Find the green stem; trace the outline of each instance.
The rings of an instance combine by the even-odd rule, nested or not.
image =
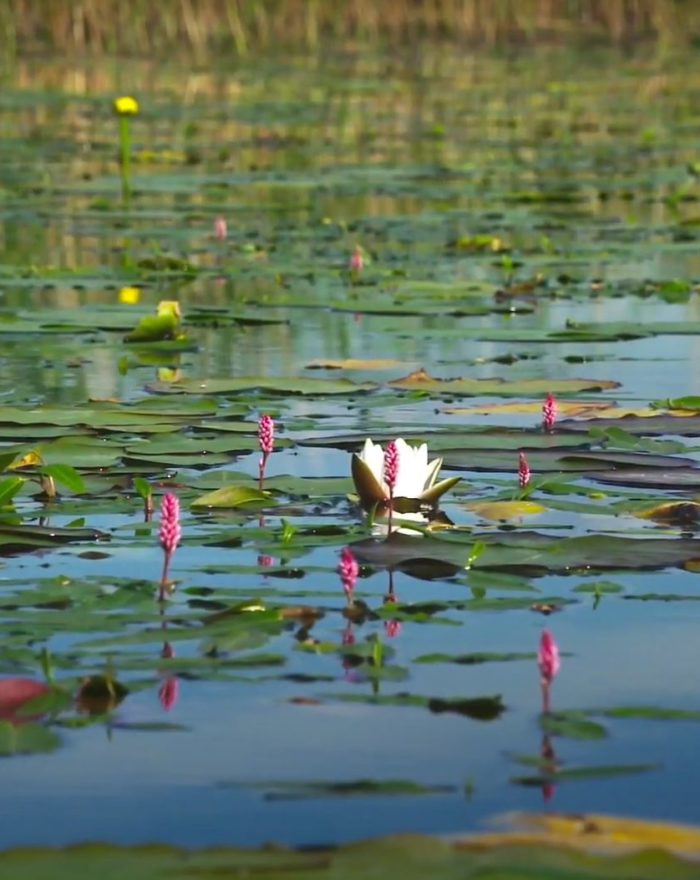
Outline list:
[[[119,120],[120,158],[120,164],[122,191],[122,199],[126,206],[129,202],[131,191],[131,143],[130,120],[127,115],[120,115]]]

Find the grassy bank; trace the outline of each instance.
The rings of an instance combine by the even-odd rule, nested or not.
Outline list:
[[[690,0],[392,0],[391,4],[368,0],[174,0],[155,4],[147,0],[66,0],[0,0],[0,46],[3,52],[73,51],[148,53],[165,53],[182,48],[201,56],[214,51],[231,50],[241,55],[278,45],[314,50],[327,41],[374,41],[399,46],[418,39],[446,39],[472,46],[492,47],[507,44],[561,44],[590,41],[626,44],[644,40],[676,47],[700,35],[700,5]]]

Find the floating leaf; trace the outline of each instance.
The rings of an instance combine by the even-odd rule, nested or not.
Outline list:
[[[247,391],[259,390],[278,395],[292,394],[309,395],[352,395],[374,390],[377,386],[372,383],[357,383],[344,379],[331,380],[312,378],[303,378],[271,377],[214,378],[201,380],[184,380],[165,387],[155,384],[149,386],[151,391],[173,391],[182,393],[206,395],[210,394],[233,395]]]
[[[360,779],[335,782],[287,782],[289,781],[255,783],[253,787],[264,790],[265,801],[302,800],[325,798],[367,797],[376,796],[413,796],[452,793],[456,787],[448,785],[424,785],[408,780],[385,780]]]
[[[540,787],[547,784],[557,784],[574,781],[584,781],[598,779],[606,779],[639,774],[660,770],[662,765],[656,764],[642,764],[614,765],[596,765],[585,767],[570,767],[562,768],[550,773],[544,771],[533,775],[514,777],[510,779],[511,783],[528,787]]]
[[[692,526],[700,520],[700,503],[692,501],[673,501],[659,504],[649,509],[635,511],[634,515],[638,517],[672,525],[685,526]]]
[[[466,396],[536,396],[543,397],[548,393],[563,394],[587,391],[599,391],[619,387],[619,383],[611,380],[562,379],[548,380],[525,380],[510,382],[500,379],[469,379],[465,378],[449,379],[434,378],[424,371],[420,370],[388,383],[391,387],[415,390],[421,390],[439,394],[450,394]]]
[[[545,507],[535,502],[524,500],[514,500],[512,501],[487,501],[471,502],[465,506],[484,519],[506,521],[539,514],[546,511]]]
[[[312,361],[306,365],[306,369],[326,369],[349,370],[384,370],[394,368],[401,365],[401,361],[390,359],[358,359],[348,358],[346,359],[321,359]]]
[[[558,736],[580,740],[596,740],[606,738],[607,730],[601,725],[587,718],[588,713],[570,710],[572,711],[544,713],[541,717],[540,722],[543,731],[553,736]]]
[[[475,665],[493,662],[507,662],[525,660],[531,660],[536,658],[536,653],[532,652],[513,652],[507,653],[485,652],[473,652],[473,653],[453,655],[438,653],[421,655],[414,660],[415,663],[425,664],[444,663],[453,663],[461,665]]]
[[[500,696],[490,696],[471,698],[436,698],[404,693],[389,695],[342,694],[324,695],[327,699],[334,699],[346,702],[360,702],[386,706],[423,707],[436,714],[447,713],[454,713],[482,721],[491,721],[499,717],[506,708],[502,701]]]
[[[258,506],[271,503],[271,494],[251,486],[232,485],[222,487],[197,498],[192,503],[193,508],[231,508],[249,506]]]
[[[623,706],[611,708],[586,710],[587,714],[595,716],[618,719],[628,719],[670,721],[700,721],[700,710],[678,709],[650,706]]]

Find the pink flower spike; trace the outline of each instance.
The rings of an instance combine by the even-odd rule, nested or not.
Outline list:
[[[541,636],[538,654],[538,663],[543,685],[549,685],[557,674],[560,668],[560,658],[558,646],[553,636],[548,630],[544,630]]]
[[[519,486],[522,490],[527,486],[530,480],[531,473],[527,459],[527,458],[524,452],[519,452],[519,463],[518,472]]]
[[[264,455],[268,455],[273,451],[274,443],[274,421],[272,417],[266,414],[259,419],[258,426],[258,437],[261,450]]]
[[[259,487],[262,492],[265,473],[266,462],[274,447],[274,432],[275,426],[273,418],[266,414],[259,419],[258,426],[258,438],[260,447],[262,452],[262,456],[259,462]]]
[[[164,551],[164,562],[160,586],[160,600],[163,600],[168,578],[168,571],[171,558],[181,539],[180,508],[178,497],[172,493],[167,493],[162,497],[160,515],[161,521],[159,531],[159,541]]]
[[[223,216],[219,216],[215,219],[214,226],[214,232],[215,238],[219,241],[224,241],[227,237],[227,224],[226,220]]]
[[[548,393],[544,402],[542,412],[543,422],[543,427],[546,432],[552,432],[557,418],[557,401],[553,394]]]
[[[346,546],[342,550],[338,569],[342,583],[348,602],[352,602],[352,598],[359,572],[359,565],[351,549]]]
[[[391,536],[392,532],[393,503],[394,491],[398,478],[399,462],[399,456],[398,447],[396,441],[391,441],[386,447],[384,454],[384,458],[383,477],[389,491],[388,532],[387,537]]]
[[[350,270],[359,274],[364,269],[364,258],[362,248],[358,245],[356,245],[353,250],[349,263]]]
[[[395,441],[391,441],[387,446],[384,453],[384,480],[389,490],[391,496],[396,485],[398,476],[399,462],[399,456],[398,447]]]
[[[166,554],[172,555],[179,543],[181,538],[180,513],[179,499],[174,493],[168,493],[163,496],[161,504],[161,522],[159,532],[159,541]]]

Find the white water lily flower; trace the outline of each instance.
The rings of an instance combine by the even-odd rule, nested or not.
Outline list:
[[[428,463],[428,445],[411,446],[400,438],[395,441],[398,453],[398,472],[393,494],[394,499],[411,499],[434,505],[442,495],[459,481],[461,477],[452,477],[437,483],[435,482],[442,464],[442,458],[437,458]],[[381,445],[373,443],[369,438],[365,441],[362,451],[352,456],[352,476],[362,504],[367,507],[389,503],[390,497],[389,489],[384,479],[384,451]]]

